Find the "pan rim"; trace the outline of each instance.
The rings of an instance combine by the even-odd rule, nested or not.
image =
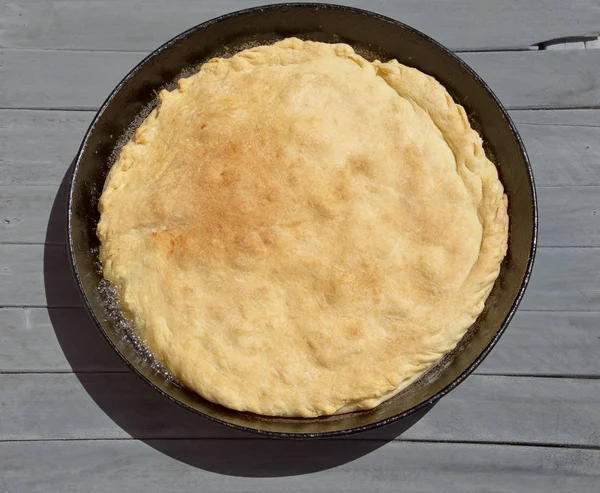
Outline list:
[[[363,9],[332,4],[312,3],[281,3],[254,7],[225,14],[199,24],[179,34],[160,46],[145,57],[122,78],[99,108],[86,132],[70,170],[67,212],[67,246],[69,261],[76,283],[79,294],[89,316],[112,348],[136,375],[167,399],[209,420],[237,430],[274,438],[291,438],[295,439],[340,437],[375,429],[406,418],[427,408],[446,395],[464,381],[481,363],[488,355],[505,331],[513,317],[523,297],[531,277],[537,248],[538,228],[538,210],[536,190],[530,161],[521,138],[512,120],[498,98],[483,80],[466,63],[447,48],[427,35],[395,19]],[[73,196],[80,167],[87,144],[104,112],[116,96],[132,77],[155,57],[188,36],[215,24],[234,18],[256,13],[285,9],[306,9],[306,8],[343,11],[375,18],[407,31],[434,45],[461,66],[490,96],[500,111],[517,143],[525,165],[532,199],[532,232],[531,245],[524,274],[515,298],[505,318],[492,338],[471,364],[447,385],[432,396],[419,404],[395,415],[367,424],[345,429],[320,432],[283,432],[259,429],[230,422],[203,412],[174,397],[159,387],[138,369],[117,347],[101,324],[88,299],[79,272],[75,255],[72,220],[73,212]]]

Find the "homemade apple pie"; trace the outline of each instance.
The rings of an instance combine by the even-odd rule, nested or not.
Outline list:
[[[206,62],[196,74],[180,80],[176,90],[159,92],[159,103],[124,146],[107,179],[100,203],[101,218],[97,229],[104,277],[115,286],[122,310],[155,358],[185,385],[207,399],[233,409],[266,415],[311,417],[372,408],[399,392],[451,350],[481,313],[506,253],[508,232],[507,201],[495,167],[486,156],[480,136],[471,128],[465,112],[434,78],[397,62],[369,62],[347,45],[312,42],[293,38]]]

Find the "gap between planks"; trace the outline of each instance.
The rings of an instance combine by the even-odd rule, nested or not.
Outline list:
[[[558,106],[554,107],[550,106],[515,106],[505,106],[505,108],[508,112],[515,111],[529,111],[533,112],[538,111],[566,111],[589,110],[600,110],[600,104],[594,105],[586,105]],[[63,106],[49,107],[28,107],[0,106],[1,111],[49,111],[80,112],[84,112],[97,113],[101,106],[87,107],[67,107]],[[107,98],[110,93],[107,93]],[[588,125],[580,125],[583,126],[588,126]],[[594,127],[593,125],[589,125],[589,126]],[[551,126],[556,126],[552,124]],[[556,124],[557,126],[561,124]]]
[[[600,380],[600,374],[596,375],[587,375],[567,374],[563,375],[541,374],[491,372],[479,373],[477,369],[473,371],[472,375],[476,375],[489,377],[522,378],[554,379],[577,380]],[[53,371],[49,370],[43,371],[34,371],[30,370],[16,371],[0,371],[0,375],[80,375],[131,374],[132,370],[83,370],[73,371],[59,370]]]
[[[466,445],[519,447],[568,449],[583,450],[600,450],[600,446],[575,444],[547,443],[503,441],[453,440],[420,439],[402,438],[360,438],[360,432],[348,436],[327,438],[327,442],[368,441],[386,443],[392,442],[399,443],[416,443],[429,444]],[[43,443],[80,442],[131,442],[142,441],[151,443],[167,441],[188,442],[225,441],[234,442],[243,440],[245,442],[255,441],[274,440],[268,437],[262,437],[249,434],[247,438],[214,437],[170,438],[146,438],[142,437],[104,438],[59,438],[37,439],[0,439],[0,444]],[[275,439],[284,441],[289,440],[299,442],[304,439]]]
[[[90,53],[101,53],[138,54],[145,54],[150,55],[161,47],[158,47],[154,49],[146,50],[116,49],[102,49],[80,48],[65,48],[25,47],[14,47],[0,46],[0,50],[4,51],[25,52],[57,52]],[[463,49],[450,50],[453,54],[460,55],[465,53],[469,54],[488,53],[506,53],[519,52],[540,51],[538,47],[534,45],[529,47],[509,48],[485,48]]]
[[[84,309],[83,305],[61,306],[49,306],[46,304],[33,304],[29,305],[19,304],[0,304],[0,309],[49,309],[72,310],[77,310]],[[579,309],[575,310],[571,309],[531,309],[518,307],[518,312],[537,313],[600,313],[600,310],[590,309],[589,310],[583,309]]]
[[[101,106],[87,107],[33,107],[0,106],[0,111],[23,111],[56,112],[86,112],[94,114],[98,112]],[[567,111],[588,110],[596,110],[600,109],[600,104],[596,105],[576,107],[567,107],[563,106],[557,107],[540,107],[514,108],[507,109],[507,113],[514,112],[526,112]],[[597,127],[600,125],[578,125],[555,123],[522,123],[529,125],[558,126]]]

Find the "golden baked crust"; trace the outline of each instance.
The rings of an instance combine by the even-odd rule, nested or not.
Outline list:
[[[190,388],[210,400],[234,409],[269,415],[309,417],[371,408],[403,389],[457,343],[482,310],[507,249],[507,202],[494,165],[486,158],[479,135],[470,126],[464,111],[435,79],[397,62],[368,62],[344,44],[314,43],[293,38],[206,63],[197,74],[179,81],[179,89],[159,93],[160,104],[141,125],[112,168],[100,201],[101,218],[98,228],[104,277],[116,285],[123,309],[157,359]]]

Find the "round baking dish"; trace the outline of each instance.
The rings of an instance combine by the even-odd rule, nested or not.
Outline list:
[[[167,398],[210,419],[231,427],[277,437],[319,437],[341,435],[369,429],[404,418],[434,403],[464,380],[485,358],[506,328],[522,297],[529,279],[535,254],[537,231],[537,206],[532,173],[524,147],[514,125],[498,100],[486,85],[469,67],[446,48],[414,29],[394,20],[364,10],[325,4],[279,4],[236,12],[208,21],[185,32],[163,45],[137,65],[115,88],[98,112],[86,134],[75,161],[70,182],[68,213],[69,252],[75,277],[84,303],[93,319],[114,349],[142,379]],[[372,410],[336,416],[307,419],[270,418],[233,411],[207,401],[195,393],[172,382],[143,353],[123,328],[106,298],[97,256],[99,242],[96,235],[96,227],[99,216],[97,205],[107,174],[119,145],[125,142],[136,123],[157,102],[156,93],[210,58],[238,51],[253,44],[265,44],[290,36],[320,41],[348,43],[366,58],[396,59],[401,63],[415,67],[439,80],[466,110],[473,125],[483,137],[488,154],[497,166],[509,200],[510,227],[508,252],[497,280],[483,312],[456,348],[419,380],[398,395]]]

